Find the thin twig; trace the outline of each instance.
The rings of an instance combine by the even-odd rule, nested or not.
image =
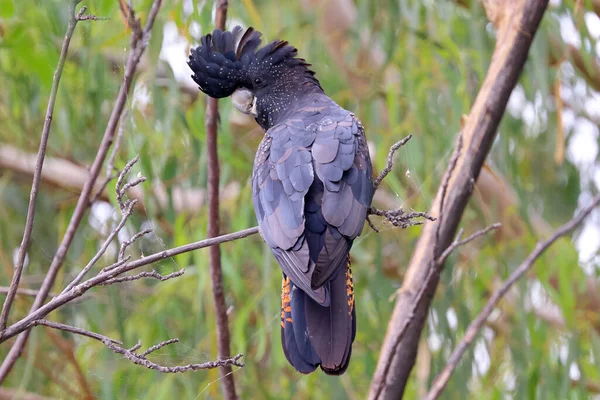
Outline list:
[[[110,233],[98,251],[85,267],[80,272],[65,288],[61,293],[61,294],[69,291],[81,281],[89,271],[89,270],[93,268],[98,261],[104,254],[114,239],[121,230],[133,212],[136,200],[132,200],[127,202],[126,208],[119,223]]]
[[[374,182],[374,187],[376,191],[383,180],[391,171],[393,167],[393,157],[396,151],[405,144],[412,138],[412,134],[410,134],[400,141],[394,144],[390,149],[388,154],[386,166],[380,173]]]
[[[161,348],[174,343],[178,343],[180,339],[176,338],[174,338],[169,340],[158,343],[158,344],[151,347],[140,355],[141,358],[145,358],[150,354],[155,351],[159,350]],[[141,342],[137,342],[140,343],[140,348],[141,346]]]
[[[125,202],[122,200],[125,195],[125,187],[123,182],[129,173],[132,168],[139,160],[139,155],[137,155],[127,163],[119,175],[117,181],[115,190],[116,194],[116,199],[120,209],[123,212],[126,208]]]
[[[84,268],[76,277],[61,293],[67,292],[81,281],[90,270],[104,254],[114,239],[123,228],[129,218],[133,213],[137,200],[128,200],[124,202],[123,198],[127,189],[145,181],[145,177],[141,176],[129,183],[123,184],[124,180],[131,170],[134,165],[139,161],[139,155],[137,155],[130,161],[129,161],[123,170],[119,175],[115,189],[116,198],[118,202],[122,216],[120,221],[114,229],[110,233],[96,254]],[[118,255],[121,256],[121,250]],[[118,260],[123,259],[120,256]],[[142,235],[135,235],[138,237]]]
[[[124,241],[121,245],[120,252],[119,250],[118,260],[121,260],[125,258],[125,252],[129,246],[130,246],[136,241],[140,238],[144,236],[153,232],[153,229],[145,229],[137,233],[129,239]]]
[[[380,210],[374,207],[369,207],[367,213],[367,217],[370,215],[374,215],[383,217],[395,227],[399,227],[405,229],[412,226],[422,225],[424,221],[415,221],[416,218],[423,218],[432,221],[436,221],[436,219],[425,212],[406,212],[401,208],[393,210]],[[379,232],[373,225],[371,221],[368,218],[367,221],[372,229]]]
[[[5,329],[7,321],[23,272],[24,263],[30,243],[36,208],[36,202],[41,179],[42,169],[46,154],[46,150],[60,81],[68,53],[69,46],[78,21],[75,11],[76,3],[70,2],[68,14],[69,18],[67,30],[64,38],[58,63],[53,79],[41,136],[31,190],[26,222],[22,239],[18,252],[9,291],[3,305],[2,311],[0,315],[0,331]],[[83,6],[78,16],[86,10]],[[4,380],[0,377],[0,383]]]
[[[600,194],[593,199],[592,203],[581,211],[572,219],[555,231],[548,240],[537,242],[535,248],[523,262],[512,272],[507,280],[503,283],[501,287],[494,292],[482,310],[468,327],[463,338],[449,358],[446,365],[440,374],[436,377],[430,390],[426,397],[427,400],[432,400],[437,399],[445,387],[452,373],[460,360],[488,318],[502,298],[517,281],[529,271],[544,251],[548,249],[555,241],[571,232],[582,223],[592,210],[600,204]]]
[[[101,273],[107,272],[108,271],[119,267],[123,265],[128,262],[131,258],[131,256],[129,255],[121,259],[118,259],[117,262],[114,263],[106,267],[101,270]]]
[[[479,237],[484,235],[488,233],[489,231],[499,229],[503,225],[500,223],[495,223],[483,229],[476,232],[470,236],[465,239],[461,240],[463,230],[461,229],[457,235],[455,240],[442,254],[437,260],[437,266],[442,265],[450,254],[458,247],[462,246],[474,240]]]
[[[138,339],[138,342],[133,346],[129,349],[127,350],[130,352],[134,352],[141,348],[142,344],[142,343],[141,339]]]
[[[110,279],[100,284],[100,285],[105,286],[118,283],[127,282],[138,280],[145,278],[153,278],[162,281],[164,281],[178,277],[184,274],[185,270],[181,268],[181,270],[171,273],[167,275],[162,275],[155,271],[155,270],[147,272],[141,272],[135,275],[130,276],[126,276]]]
[[[109,338],[103,335],[99,334],[86,330],[72,326],[43,319],[32,322],[32,326],[36,326],[41,325],[75,334],[84,336],[92,338],[100,341],[104,343],[105,341],[116,344],[121,345],[122,342]]]
[[[93,163],[89,171],[89,176],[84,186],[64,236],[53,259],[39,292],[30,310],[30,314],[42,307],[47,296],[54,283],[59,271],[63,264],[76,232],[83,218],[90,203],[89,200],[103,164],[113,141],[116,129],[128,97],[137,65],[149,42],[151,31],[163,0],[153,0],[146,24],[142,32],[134,28],[131,37],[131,47],[126,64],[121,86],[99,148]],[[20,335],[11,348],[0,367],[0,385],[2,384],[20,356],[29,336],[29,329],[24,334]],[[70,15],[74,15],[73,8]],[[130,9],[131,16],[134,10]]]
[[[369,217],[370,215],[374,215],[383,217],[395,227],[400,227],[404,229],[413,226],[422,225],[423,221],[415,221],[416,218],[424,218],[431,221],[437,220],[424,212],[413,212],[407,213],[401,208],[393,210],[380,210],[374,207],[368,207],[366,221],[372,230],[373,229],[377,234],[379,231]],[[409,134],[408,136],[391,146],[388,153],[386,165],[375,180],[373,185],[374,187],[374,191],[377,191],[384,178],[390,173],[393,167],[393,158],[396,151],[404,145],[412,138],[412,134]]]
[[[28,329],[31,323],[36,320],[43,318],[51,312],[64,305],[81,296],[93,287],[97,286],[106,281],[122,274],[153,263],[163,259],[170,258],[180,254],[207,247],[244,238],[255,234],[259,232],[258,227],[253,227],[241,231],[203,240],[166,250],[161,251],[145,257],[136,260],[125,262],[122,260],[110,266],[106,268],[97,275],[79,284],[66,293],[62,293],[36,310],[32,311],[25,317],[19,321],[7,327],[5,331],[0,332],[0,343],[4,342],[10,338]],[[117,268],[115,264],[120,264]]]
[[[109,341],[104,342],[105,346],[112,350],[114,352],[123,356],[135,364],[143,366],[150,369],[165,373],[180,373],[190,371],[194,371],[210,369],[227,366],[231,367],[232,366],[244,367],[244,363],[240,360],[243,356],[241,353],[231,358],[221,359],[214,361],[207,362],[199,364],[191,364],[180,366],[163,366],[150,361],[145,358],[145,355],[169,344],[178,342],[175,340],[168,340],[170,341],[163,342],[150,348],[149,351],[139,354],[135,351],[141,346],[141,342],[137,342],[139,343],[131,349],[126,349],[120,346],[116,345]]]

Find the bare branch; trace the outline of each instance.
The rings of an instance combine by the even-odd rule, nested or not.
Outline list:
[[[41,136],[31,190],[26,222],[22,239],[18,252],[9,291],[3,305],[2,311],[0,315],[0,331],[5,329],[9,315],[23,272],[24,262],[30,243],[36,208],[36,202],[41,179],[42,169],[46,154],[46,150],[60,81],[68,53],[69,46],[80,15],[86,10],[84,6],[76,17],[75,12],[76,3],[71,2],[68,10],[69,20],[67,30],[63,42],[58,63],[54,75],[43,126]],[[4,378],[0,376],[0,384]]]
[[[89,176],[83,188],[74,211],[63,238],[54,257],[38,294],[31,308],[30,315],[41,307],[54,283],[59,271],[63,264],[76,232],[83,218],[90,203],[90,197],[94,188],[101,169],[113,141],[116,129],[128,97],[138,63],[148,44],[152,27],[163,0],[153,0],[146,24],[142,33],[135,29],[131,36],[131,47],[126,64],[122,83],[98,151],[89,171]],[[29,336],[29,329],[17,339],[0,367],[0,386],[20,356]],[[45,142],[42,138],[44,145],[40,145],[40,153],[45,152]],[[69,27],[76,22],[71,16]],[[51,113],[46,120],[49,128]],[[6,307],[5,321],[10,307]],[[74,16],[74,7],[69,14]],[[65,55],[68,46],[63,46]],[[23,261],[26,246],[23,246]],[[14,275],[22,274],[22,269]],[[51,99],[57,95],[55,90]],[[64,59],[62,50],[60,59]],[[131,15],[133,16],[133,10],[129,9]],[[53,107],[53,99],[49,104]],[[14,279],[18,282],[19,278]]]
[[[207,181],[208,207],[208,237],[215,237],[219,235],[220,226],[219,205],[219,191],[220,177],[218,151],[217,143],[219,114],[218,99],[214,98],[208,98],[205,117],[208,174]],[[230,336],[226,302],[223,287],[220,246],[212,246],[209,251],[211,282],[215,312],[218,356],[223,359],[230,357]],[[228,400],[234,400],[238,398],[236,393],[234,377],[230,365],[224,365],[219,371],[224,398]],[[228,6],[228,0],[216,0],[215,28],[224,30]]]
[[[390,149],[388,154],[386,166],[380,173],[374,182],[374,187],[376,191],[383,180],[391,171],[393,167],[393,157],[395,153],[398,149],[404,145],[412,138],[412,134],[409,135],[400,141],[394,144]]]
[[[43,319],[34,322],[31,326],[36,326],[41,325],[75,334],[84,336],[92,338],[100,341],[104,343],[105,341],[116,344],[123,344],[121,342],[93,332],[72,326]]]
[[[153,278],[161,281],[165,281],[174,278],[178,277],[184,274],[185,270],[181,268],[181,270],[171,273],[167,275],[162,275],[154,270],[149,272],[142,272],[135,275],[121,277],[110,279],[100,284],[100,285],[105,286],[117,283],[128,282],[145,278]]]
[[[379,231],[369,217],[372,215],[383,217],[395,227],[400,227],[404,229],[413,226],[422,225],[423,221],[415,221],[416,218],[424,218],[431,221],[437,220],[424,212],[405,212],[402,207],[394,210],[381,210],[374,207],[368,207],[366,221],[371,229],[378,233]],[[377,191],[384,178],[390,173],[393,167],[393,159],[395,152],[412,138],[412,134],[408,136],[392,145],[389,150],[386,165],[375,180],[374,183],[374,191]]]
[[[471,323],[467,329],[465,335],[452,354],[443,370],[435,379],[429,393],[427,394],[426,399],[431,400],[437,399],[445,387],[452,373],[460,360],[488,318],[502,298],[517,281],[529,271],[535,262],[555,241],[571,232],[583,222],[583,221],[600,202],[600,195],[595,197],[590,205],[586,207],[573,218],[554,232],[551,237],[544,241],[538,242],[533,251],[510,275],[508,279],[493,293],[483,309]]]
[[[165,373],[180,373],[190,371],[194,371],[218,368],[218,367],[233,366],[244,367],[244,363],[239,361],[243,356],[241,353],[231,358],[221,359],[199,364],[191,364],[180,366],[163,366],[150,361],[144,357],[154,351],[169,344],[176,343],[178,339],[172,339],[158,344],[152,347],[147,351],[141,354],[135,353],[141,346],[141,341],[131,349],[126,349],[109,341],[102,342],[114,352],[123,356],[135,364],[143,366],[150,369]]]
[[[129,349],[127,350],[131,352],[132,352],[136,351],[141,348],[142,344],[142,343],[141,339],[138,339],[138,342],[133,346]]]

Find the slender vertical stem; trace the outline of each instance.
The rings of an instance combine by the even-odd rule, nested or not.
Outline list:
[[[30,196],[25,228],[21,243],[19,249],[9,290],[6,298],[4,302],[0,318],[0,331],[5,330],[7,321],[20,281],[23,271],[25,258],[30,244],[36,208],[36,203],[41,177],[41,173],[45,158],[47,144],[55,106],[58,89],[64,65],[66,60],[71,39],[78,21],[78,17],[75,13],[75,8],[78,1],[69,4],[69,20],[67,30],[65,34],[57,67],[54,75],[48,103],[37,156]],[[83,6],[81,13],[86,10]]]
[[[219,236],[220,227],[219,206],[219,182],[220,178],[217,139],[219,114],[218,107],[218,99],[208,98],[205,121],[208,170],[208,238]],[[218,359],[230,358],[230,336],[228,323],[227,308],[224,294],[221,264],[220,246],[212,246],[209,250],[211,279],[216,321]],[[236,389],[231,366],[227,365],[220,368],[221,383],[224,396],[227,400],[237,399]],[[216,0],[216,19],[215,24],[217,28],[224,30],[228,4],[228,0]]]

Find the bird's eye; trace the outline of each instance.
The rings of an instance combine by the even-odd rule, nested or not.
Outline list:
[[[259,78],[255,78],[254,83],[256,85],[260,85],[262,82],[263,81]]]

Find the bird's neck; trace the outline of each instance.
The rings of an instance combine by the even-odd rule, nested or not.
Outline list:
[[[293,76],[277,81],[276,83],[265,89],[262,95],[257,96],[257,114],[256,121],[266,132],[271,127],[281,122],[287,117],[304,98],[316,94],[322,94],[323,90],[318,81],[312,74],[300,77]]]

